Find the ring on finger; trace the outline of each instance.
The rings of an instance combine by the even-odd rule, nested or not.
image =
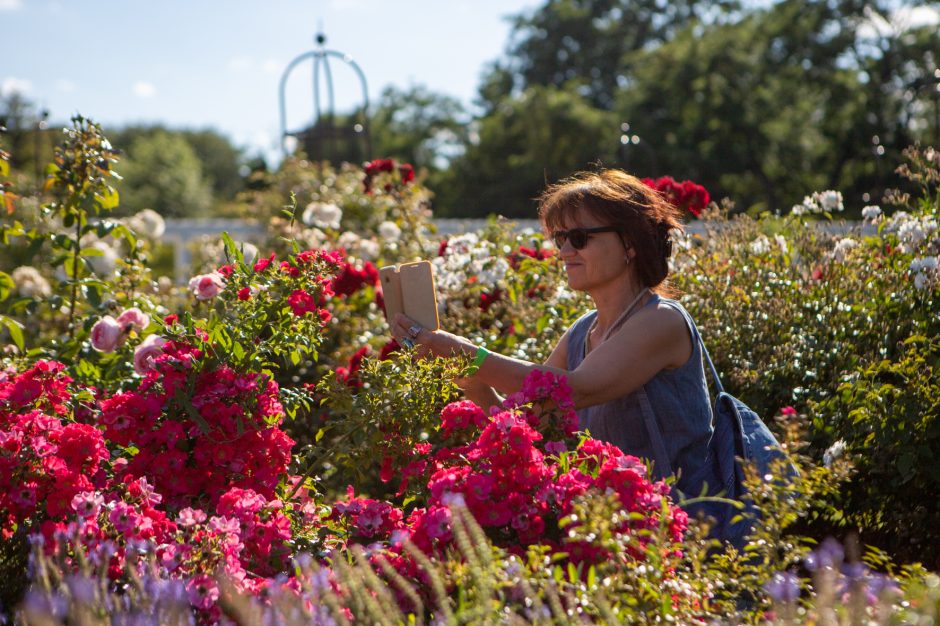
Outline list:
[[[413,324],[409,329],[409,334],[412,339],[416,339],[422,328],[419,324]]]

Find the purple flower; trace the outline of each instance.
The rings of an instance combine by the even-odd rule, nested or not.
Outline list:
[[[833,538],[827,538],[819,547],[816,551],[810,553],[804,558],[805,566],[811,571],[816,571],[822,569],[837,567],[843,562],[844,556],[844,551],[841,544]]]
[[[771,580],[767,581],[764,585],[764,589],[771,598],[778,602],[792,602],[799,598],[800,592],[800,580],[794,573],[787,571],[776,573]]]

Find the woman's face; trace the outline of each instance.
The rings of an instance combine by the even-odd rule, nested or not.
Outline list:
[[[559,258],[563,261],[567,274],[568,284],[571,289],[590,293],[595,290],[619,283],[624,280],[628,265],[626,259],[628,254],[617,231],[588,234],[586,245],[579,250],[573,246],[569,237],[559,249]],[[571,223],[565,223],[562,230],[603,227],[608,225],[584,210],[577,212]]]

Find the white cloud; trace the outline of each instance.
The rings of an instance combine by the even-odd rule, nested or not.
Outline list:
[[[132,91],[134,95],[140,98],[150,98],[156,95],[157,89],[152,83],[144,81],[137,81],[133,86]]]
[[[22,0],[0,0],[0,11],[13,11],[20,10],[23,6]]]
[[[32,89],[32,84],[29,80],[13,77],[5,78],[0,85],[0,93],[7,95],[15,93],[23,95],[29,93]],[[1,3],[4,0],[0,0]]]
[[[73,92],[76,88],[76,84],[71,81],[66,79],[58,79],[55,83],[55,87],[60,91],[67,93]]]

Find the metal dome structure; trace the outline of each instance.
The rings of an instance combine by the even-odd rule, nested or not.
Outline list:
[[[343,155],[349,160],[363,161],[371,157],[371,141],[368,116],[369,99],[366,77],[357,63],[347,54],[325,48],[326,36],[320,32],[315,39],[318,48],[299,55],[290,62],[281,77],[279,91],[281,147],[285,157],[294,150],[288,147],[289,137],[296,139],[311,159],[335,161]],[[306,128],[291,131],[287,127],[286,87],[290,73],[307,60],[312,61],[312,88],[314,115],[311,125]],[[352,69],[358,78],[361,89],[361,105],[338,125],[335,107],[335,96],[331,60],[337,60]],[[321,87],[326,93],[326,106],[323,107]]]

